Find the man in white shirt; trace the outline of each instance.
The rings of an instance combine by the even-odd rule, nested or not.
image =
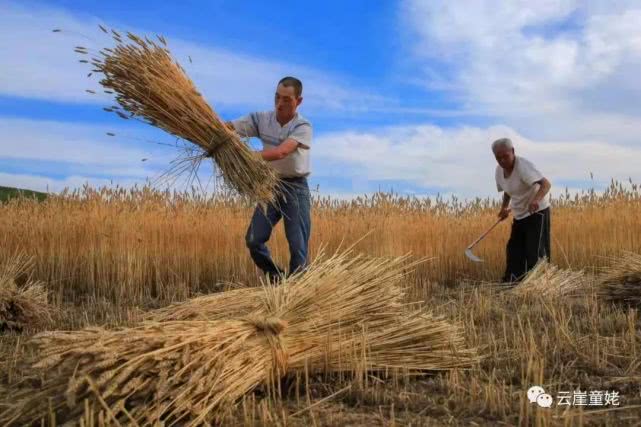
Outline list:
[[[295,77],[285,77],[279,81],[276,90],[274,111],[255,112],[228,123],[241,137],[257,137],[261,140],[263,149],[256,154],[277,170],[281,182],[280,187],[281,195],[275,204],[269,204],[265,212],[257,205],[246,234],[246,244],[255,263],[268,277],[274,283],[287,273],[275,263],[266,244],[270,237],[274,226],[283,218],[290,253],[289,274],[303,270],[307,265],[308,245],[311,228],[311,199],[307,179],[311,171],[309,155],[312,139],[312,125],[296,111],[302,100],[302,82]]]
[[[550,206],[549,191],[552,185],[529,160],[516,155],[511,139],[502,138],[493,142],[492,150],[498,163],[496,170],[496,183],[498,192],[504,192],[503,201],[499,214],[499,218],[504,221],[512,211],[514,218],[510,238],[507,244],[506,253],[506,268],[503,278],[504,283],[517,282],[543,258],[550,259]]]

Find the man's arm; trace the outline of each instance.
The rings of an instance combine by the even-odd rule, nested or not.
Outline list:
[[[535,182],[534,184],[539,184],[539,188],[537,192],[533,198],[530,203],[529,208],[530,213],[536,212],[539,208],[539,204],[548,193],[551,188],[551,183],[547,178],[543,177],[543,178]]]
[[[299,142],[293,139],[288,139],[282,143],[278,146],[272,149],[265,149],[254,152],[256,156],[266,161],[271,161],[280,160],[285,158],[297,149],[300,144]],[[225,125],[231,130],[235,131],[235,125],[231,122],[226,122]]]
[[[268,161],[272,161],[284,159],[292,153],[299,147],[300,143],[293,139],[289,138],[275,148],[266,149],[257,152],[257,156],[260,156],[263,160]]]
[[[509,215],[510,212],[509,205],[511,198],[507,192],[504,192],[503,197],[503,199],[501,209],[498,216],[502,220],[506,219]]]
[[[225,122],[226,127],[231,130],[234,131],[242,138],[258,137],[259,135],[258,123],[260,119],[260,113],[252,113],[242,117],[235,120]]]
[[[519,173],[524,183],[530,186],[539,185],[538,190],[530,201],[528,207],[528,211],[531,213],[536,213],[539,209],[539,204],[547,194],[551,187],[550,181],[529,161],[525,159],[520,159],[522,160],[520,164]]]
[[[302,123],[296,126],[296,127],[286,140],[274,148],[261,151],[259,155],[264,161],[272,161],[284,159],[299,148],[304,149],[310,149],[312,137],[312,126],[308,123]]]

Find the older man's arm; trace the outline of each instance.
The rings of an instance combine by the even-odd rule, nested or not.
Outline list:
[[[501,221],[505,219],[509,216],[510,212],[509,204],[511,199],[510,195],[506,192],[504,192],[503,196],[503,200],[502,204],[501,209],[498,215]]]
[[[532,213],[537,212],[539,208],[539,204],[543,198],[547,195],[551,188],[551,183],[547,178],[544,177],[534,183],[539,185],[539,188],[537,192],[530,203],[529,208],[529,212]]]

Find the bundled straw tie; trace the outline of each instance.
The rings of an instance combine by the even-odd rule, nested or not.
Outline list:
[[[251,316],[251,315],[243,319],[256,328],[257,332],[264,334],[271,348],[274,362],[274,369],[278,376],[279,376],[287,372],[288,363],[288,357],[281,333],[287,328],[287,322],[275,317],[265,317]]]
[[[228,145],[233,145],[234,141],[229,136],[224,136],[217,141],[216,140],[217,135],[213,135],[210,142],[210,146],[205,151],[205,157],[215,159],[216,154],[223,146]]]

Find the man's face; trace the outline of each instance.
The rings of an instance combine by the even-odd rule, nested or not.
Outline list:
[[[504,169],[510,169],[513,167],[515,158],[514,149],[515,148],[499,147],[495,153],[495,157],[499,165]]]
[[[302,101],[302,97],[296,97],[295,90],[293,86],[283,86],[281,83],[277,88],[275,96],[275,108],[278,116],[288,118],[294,115],[298,106]]]

